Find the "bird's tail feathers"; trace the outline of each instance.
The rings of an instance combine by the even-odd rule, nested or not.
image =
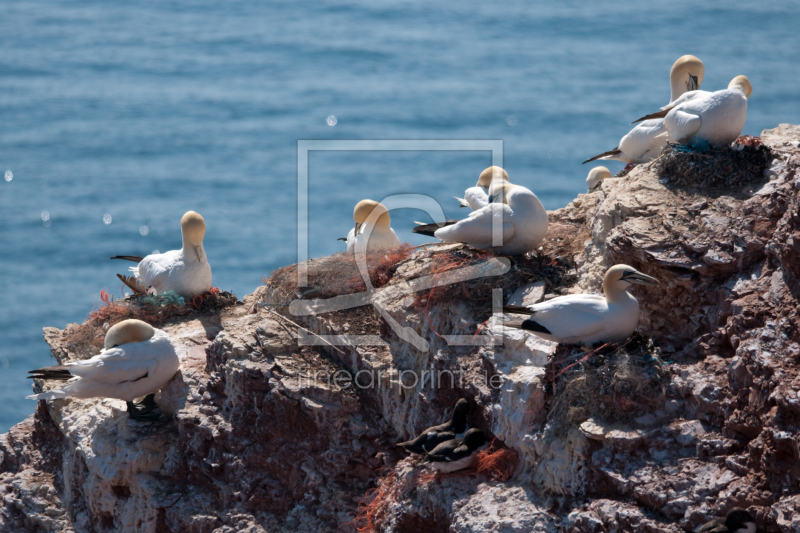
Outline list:
[[[114,256],[109,259],[114,260],[118,259],[121,260],[125,260],[138,263],[142,261],[144,257],[129,255],[122,255],[118,256]]]
[[[636,120],[631,123],[632,124],[643,121],[652,119],[663,118],[669,113],[670,109],[664,109],[659,111],[645,116]]]
[[[506,305],[502,308],[504,313],[511,313],[518,314],[531,315],[535,312],[530,309],[530,308],[526,306],[514,305]]]
[[[27,376],[32,379],[39,379],[65,381],[72,379],[74,376],[70,373],[68,365],[58,365],[56,366],[45,367],[35,370],[29,371],[30,376]]]
[[[593,157],[588,159],[581,164],[583,164],[597,160],[606,159],[612,159],[616,156],[620,154],[621,152],[617,146],[616,148]]]
[[[117,277],[127,286],[132,289],[135,294],[147,294],[147,289],[133,276],[124,276],[117,273]]]

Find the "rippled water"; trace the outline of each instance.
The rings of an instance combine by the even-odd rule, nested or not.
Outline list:
[[[797,66],[800,62],[800,13],[795,2],[673,2],[656,7],[650,2],[603,3],[565,2],[550,7],[531,2],[349,2],[146,2],[114,6],[98,1],[37,2],[4,0],[0,5],[0,173],[0,321],[4,337],[0,345],[0,432],[34,410],[24,372],[53,361],[41,336],[41,328],[83,321],[105,287],[119,294],[116,276],[128,266],[107,260],[110,255],[164,251],[180,246],[179,219],[187,209],[198,210],[207,220],[206,246],[216,285],[242,296],[252,291],[269,272],[296,259],[297,141],[303,139],[502,139],[505,166],[514,181],[532,188],[550,210],[562,206],[585,189],[583,159],[614,147],[630,121],[665,104],[669,98],[668,71],[676,57],[692,52],[706,62],[705,90],[723,88],[736,74],[747,74],[754,86],[745,133],[754,134],[783,122],[800,123]],[[441,202],[449,216],[460,217],[454,200],[491,161],[489,152],[312,152],[309,165],[310,256],[341,251],[355,202],[367,196],[377,200],[394,193],[425,192]],[[408,210],[393,213],[393,225],[402,239],[420,243],[408,230],[421,213]]]

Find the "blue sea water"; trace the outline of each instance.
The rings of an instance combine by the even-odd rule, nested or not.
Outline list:
[[[747,74],[753,86],[745,133],[755,135],[782,122],[799,123],[800,5],[788,1],[634,2],[331,2],[147,1],[139,2],[3,0],[0,4],[0,176],[0,222],[0,433],[34,411],[26,370],[53,363],[40,328],[82,321],[97,303],[101,288],[120,294],[116,275],[129,265],[107,260],[112,255],[165,251],[180,246],[179,218],[191,208],[207,219],[206,247],[216,286],[243,296],[253,291],[274,268],[295,262],[297,255],[297,141],[304,139],[470,139],[503,141],[504,165],[513,181],[530,187],[550,210],[560,207],[585,190],[586,158],[615,147],[632,120],[657,109],[669,100],[668,71],[675,58],[694,53],[706,63],[704,89],[723,89],[734,75]],[[440,201],[449,217],[461,217],[454,200],[492,160],[487,151],[367,152],[311,152],[309,164],[309,256],[340,252],[357,200],[420,191]],[[422,213],[408,209],[391,214],[400,238],[416,244],[427,241],[408,231]],[[615,172],[623,164],[607,164]]]

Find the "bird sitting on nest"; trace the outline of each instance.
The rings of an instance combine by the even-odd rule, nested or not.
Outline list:
[[[471,467],[476,463],[477,457],[476,452],[487,445],[487,439],[483,431],[475,428],[468,430],[462,439],[455,438],[438,444],[435,448],[426,455],[424,461],[430,464],[431,467],[441,473],[449,473]]]
[[[733,508],[727,514],[725,519],[715,519],[705,524],[696,530],[695,533],[756,533],[757,530],[754,518],[749,512],[741,508]]]
[[[457,438],[461,438],[468,429],[467,422],[467,416],[470,410],[469,403],[463,398],[458,400],[453,410],[450,420],[442,424],[428,428],[421,433],[415,438],[409,441],[399,443],[396,445],[406,449],[406,451],[417,454],[424,454],[430,452],[439,444],[445,441]]]
[[[176,373],[180,365],[179,358],[169,337],[164,331],[155,328],[140,320],[131,319],[120,322],[109,329],[104,340],[104,348],[100,354],[89,359],[63,365],[45,367],[29,372],[29,378],[69,382],[62,388],[28,396],[27,399],[46,400],[71,397],[76,398],[113,398],[126,401],[128,414],[133,420],[148,421],[160,420],[161,415],[155,400],[155,392],[161,389]],[[145,396],[142,402],[134,404],[134,399]]]
[[[537,248],[544,239],[548,227],[549,219],[548,214],[536,195],[527,188],[501,181],[495,181],[490,188],[489,204],[475,211],[462,221],[420,225],[414,228],[412,232],[435,237],[445,242],[464,243],[474,248],[487,250],[498,254],[511,255],[523,254]]]
[[[594,294],[575,294],[557,297],[547,301],[529,306],[504,305],[504,312],[530,315],[527,320],[505,321],[504,326],[522,329],[548,340],[566,344],[580,344],[590,347],[597,343],[618,343],[628,338],[637,329],[639,316],[639,305],[637,299],[625,289],[633,284],[654,286],[658,284],[658,280],[646,275],[627,265],[619,264],[612,267],[606,272],[603,283],[604,295]]]
[[[133,276],[128,277],[117,274],[119,278],[137,294],[153,293],[162,294],[168,291],[173,291],[185,299],[191,299],[210,290],[212,281],[212,274],[203,245],[206,228],[203,216],[193,211],[189,211],[181,218],[181,228],[183,244],[181,250],[174,250],[159,254],[152,254],[145,257],[133,256],[115,256],[110,259],[122,259],[138,263],[137,267],[130,267]]]

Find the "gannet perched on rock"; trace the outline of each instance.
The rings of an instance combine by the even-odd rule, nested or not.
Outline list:
[[[511,255],[522,254],[535,249],[543,241],[548,225],[548,215],[538,197],[527,188],[505,182],[496,182],[491,185],[488,205],[470,213],[468,218],[455,222],[446,222],[442,228],[439,224],[429,224],[416,227],[413,232],[436,237],[445,242],[461,242],[474,248],[490,250],[496,253]],[[497,221],[502,233],[502,245],[493,247],[493,219]]]
[[[505,326],[519,328],[533,333],[545,339],[567,344],[579,344],[590,346],[600,342],[618,343],[628,338],[637,329],[639,316],[639,305],[635,297],[625,289],[632,284],[657,285],[658,281],[627,265],[619,264],[610,268],[605,275],[603,283],[604,295],[592,294],[576,294],[557,297],[547,301],[529,306],[504,306],[504,312],[530,315],[529,319],[522,321],[506,321]]]
[[[486,437],[481,430],[473,428],[468,430],[462,439],[454,439],[448,440],[439,444],[425,456],[425,461],[429,463],[432,468],[443,473],[448,473],[467,468],[474,465],[477,459],[475,452],[488,443]]]
[[[424,454],[431,451],[439,444],[445,441],[463,437],[468,428],[467,423],[467,416],[469,412],[469,403],[463,398],[458,400],[455,406],[452,414],[450,420],[442,424],[428,428],[415,438],[409,441],[399,443],[396,445],[404,448],[411,453],[420,454]]]
[[[28,396],[28,399],[45,400],[70,397],[79,398],[89,398],[100,397],[125,400],[132,419],[152,421],[160,418],[154,398],[154,393],[163,387],[176,373],[181,363],[171,341],[165,332],[139,320],[129,319],[112,326],[107,332],[102,352],[90,359],[64,365],[45,367],[30,372],[31,378],[49,380],[70,381],[62,388]],[[140,404],[133,404],[134,399],[147,395]]]
[[[110,259],[123,259],[140,263],[135,267],[129,268],[137,280],[117,275],[122,281],[138,293],[150,291],[160,294],[171,290],[184,298],[189,299],[209,291],[211,287],[212,274],[203,245],[206,227],[203,217],[194,211],[189,211],[181,218],[181,228],[183,244],[181,249],[159,254],[152,254],[145,257],[131,256],[115,256]]]
[[[388,209],[382,204],[372,200],[366,199],[357,203],[354,209],[353,216],[355,227],[349,232],[347,237],[338,240],[345,240],[347,244],[347,253],[359,249],[363,250],[364,243],[369,239],[365,249],[368,254],[378,250],[391,249],[400,246],[401,242],[390,225],[391,221]]]
[[[473,211],[485,207],[489,202],[489,188],[493,181],[502,181],[509,182],[508,175],[505,170],[498,166],[491,166],[481,172],[476,186],[466,189],[464,195],[463,199],[456,197],[460,204],[460,207],[470,207]]]
[[[618,147],[586,160],[583,164],[596,160],[618,160],[630,164],[645,163],[659,156],[667,142],[665,135],[666,131],[664,123],[658,116],[640,123],[621,139]],[[685,55],[676,60],[670,71],[671,103],[685,93],[699,89],[704,77],[704,65],[697,57],[690,55]]]
[[[609,169],[603,166],[599,166],[592,169],[589,173],[586,179],[587,186],[588,192],[591,192],[600,186],[600,185],[604,179],[612,178],[613,177]]]
[[[749,512],[741,508],[733,508],[727,514],[725,520],[717,519],[711,521],[705,524],[696,530],[696,533],[756,533],[757,530],[754,518]]]
[[[696,137],[716,146],[729,145],[740,136],[746,120],[747,110],[747,101],[752,92],[752,87],[747,77],[742,75],[735,77],[729,84],[727,89],[713,92],[697,91],[686,93],[659,112],[643,117],[638,121],[647,121],[651,119],[662,117],[669,142],[681,142]]]

